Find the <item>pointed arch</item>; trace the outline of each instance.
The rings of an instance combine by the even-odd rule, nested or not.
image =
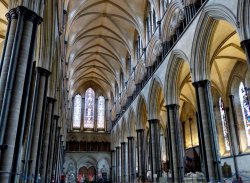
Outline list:
[[[197,26],[196,29],[192,49],[193,50],[191,54],[191,61],[192,77],[194,81],[197,81],[209,79],[210,65],[208,64],[210,64],[207,58],[208,54],[209,38],[211,37],[212,31],[214,27],[217,20],[224,20],[234,27],[234,28],[239,35],[242,41],[242,35],[240,34],[238,26],[236,17],[231,10],[224,6],[219,4],[213,4],[215,5],[210,5],[205,7],[202,12]],[[208,41],[203,41],[206,40]]]
[[[177,26],[178,20],[173,21],[174,17],[177,19],[177,17],[175,17],[179,12],[180,14],[180,10],[183,10],[183,3],[182,5],[181,1],[172,1],[167,7],[166,13],[167,12],[162,21],[162,31],[163,35],[162,36],[162,40],[163,42],[168,41],[170,40],[171,34],[171,27],[178,27]],[[174,26],[173,23],[177,25]]]
[[[147,60],[145,61],[146,63],[146,67],[151,66],[153,65],[156,60],[157,56],[161,56],[160,55],[162,51],[162,43],[160,39],[156,36],[154,36],[152,37],[147,49]]]
[[[136,120],[134,111],[132,107],[129,109],[129,112],[127,122],[128,133],[128,137],[133,136],[135,137],[136,135]]]
[[[95,99],[95,93],[93,89],[92,88],[88,88],[85,93],[85,105],[84,122],[84,128],[92,128],[90,129],[94,128],[94,115]]]
[[[126,142],[127,140],[128,129],[125,117],[123,117],[121,121],[121,127],[120,136],[121,142]]]
[[[136,125],[136,129],[145,129],[147,121],[147,110],[145,97],[141,94],[138,99],[137,107],[136,110],[137,108],[136,114],[137,112],[137,115],[136,120],[137,118]]]
[[[162,106],[162,100],[164,100],[163,93],[163,86],[159,78],[157,77],[155,77],[151,82],[149,91],[148,100],[148,113],[149,119],[160,119],[160,111]]]
[[[167,67],[167,72],[165,79],[165,90],[164,88],[165,93],[165,97],[167,105],[172,104],[178,104],[179,102],[179,89],[180,89],[178,85],[179,85],[178,79],[180,72],[180,70],[185,61],[189,62],[188,61],[188,58],[184,52],[180,50],[173,50],[170,56],[169,63]]]

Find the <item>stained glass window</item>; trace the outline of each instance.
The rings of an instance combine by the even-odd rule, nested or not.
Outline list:
[[[97,124],[97,128],[104,128],[104,118],[105,114],[104,116],[105,108],[105,100],[103,96],[99,96],[98,99],[98,111]]]
[[[82,99],[80,95],[76,95],[74,99],[74,108],[73,123],[73,128],[80,128],[81,120],[81,99]]]
[[[239,94],[241,105],[242,112],[243,116],[244,124],[247,140],[247,145],[250,146],[250,109],[249,102],[247,94],[247,90],[245,88],[243,83],[241,81],[239,89]]]
[[[226,116],[224,108],[224,104],[222,99],[220,96],[219,100],[219,104],[221,117],[222,126],[223,134],[225,144],[225,148],[227,152],[228,151],[230,150],[229,135],[228,128],[228,124],[226,120]]]
[[[88,88],[85,94],[85,106],[84,123],[84,128],[94,128],[94,111],[95,97],[95,93],[93,89],[89,88],[89,90]]]

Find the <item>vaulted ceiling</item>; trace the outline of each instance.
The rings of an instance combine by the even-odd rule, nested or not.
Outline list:
[[[123,72],[126,80],[126,71],[127,69],[126,62],[128,55],[134,56],[134,43],[138,33],[144,38],[144,16],[146,5],[146,0],[74,0],[69,2],[67,16],[67,26],[66,39],[68,43],[67,46],[67,60],[69,63],[69,71],[70,91],[72,95],[80,93],[89,86],[95,85],[101,88],[109,97],[111,93],[114,93],[115,83],[119,84],[119,80],[120,72]]]

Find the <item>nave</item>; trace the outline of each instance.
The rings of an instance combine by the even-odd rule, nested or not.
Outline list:
[[[65,0],[0,0],[0,46],[1,50],[0,75],[0,183],[33,183],[38,182],[55,183],[110,182],[117,183],[158,182],[208,182],[212,183],[223,182],[250,182],[249,164],[250,164],[250,48],[250,0],[244,0],[153,0]]]

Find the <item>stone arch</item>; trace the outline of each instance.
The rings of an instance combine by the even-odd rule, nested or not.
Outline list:
[[[147,121],[147,110],[145,97],[142,95],[140,95],[138,101],[137,105],[137,109],[136,113],[137,111],[136,124],[136,129],[145,129]]]
[[[165,87],[164,92],[165,90],[165,97],[167,105],[172,104],[178,104],[179,102],[179,92],[178,79],[180,70],[185,61],[189,62],[188,61],[188,58],[184,52],[180,50],[173,50],[170,56],[169,63],[167,67],[167,72],[165,79]]]
[[[133,136],[135,137],[136,135],[136,120],[134,111],[132,107],[129,109],[129,112],[127,122],[128,137]]]
[[[67,157],[67,158],[64,163],[63,165],[64,169],[65,172],[63,173],[67,173],[68,172],[70,167],[69,167],[71,163],[73,166],[73,167],[75,170],[76,172],[77,163],[73,158]]]
[[[127,140],[128,129],[127,124],[125,118],[126,117],[123,117],[121,125],[120,136],[121,134],[120,138],[121,142],[126,142]]]
[[[180,17],[184,16],[183,5],[181,2],[182,1],[172,1],[168,6],[166,11],[167,13],[164,17],[162,24],[162,40],[163,42],[170,41],[171,36],[172,36],[171,32],[174,32],[175,28],[179,27],[178,26],[179,20],[183,19]]]
[[[146,73],[146,69],[145,64],[143,61],[140,61],[137,65],[135,71],[135,81],[134,79],[135,84],[136,84],[140,83],[143,79],[143,77],[144,77]]]
[[[148,98],[148,113],[149,119],[160,119],[160,113],[162,102],[162,98],[164,101],[163,92],[163,86],[159,78],[158,77],[154,77],[150,85],[149,93]]]
[[[194,81],[198,81],[202,80],[209,79],[210,66],[209,61],[207,61],[209,41],[213,31],[213,29],[217,20],[224,20],[234,27],[234,28],[241,38],[243,37],[240,33],[239,35],[239,30],[237,24],[237,20],[235,16],[231,10],[224,6],[219,4],[213,4],[215,5],[210,5],[204,8],[202,12],[196,28],[196,35],[195,33],[192,49],[191,57],[191,61],[192,77]],[[206,41],[203,40],[208,40]]]
[[[158,38],[156,37],[158,36],[153,36],[151,39],[151,40],[147,49],[147,56],[146,63],[146,67],[151,66],[153,65],[156,60],[157,57],[160,56],[160,55],[162,51],[162,43],[160,39]]]
[[[77,161],[77,170],[78,172],[80,168],[84,166],[86,166],[88,168],[91,166],[94,166],[96,169],[97,161],[94,157],[89,156],[87,157],[85,156],[81,158]],[[89,166],[87,166],[88,164]]]
[[[234,95],[238,94],[239,86],[239,85],[242,80],[243,82],[247,72],[247,68],[246,65],[242,63],[239,63],[235,65],[234,70],[231,75],[229,81],[228,87],[227,89],[227,93],[228,97],[230,95]]]

